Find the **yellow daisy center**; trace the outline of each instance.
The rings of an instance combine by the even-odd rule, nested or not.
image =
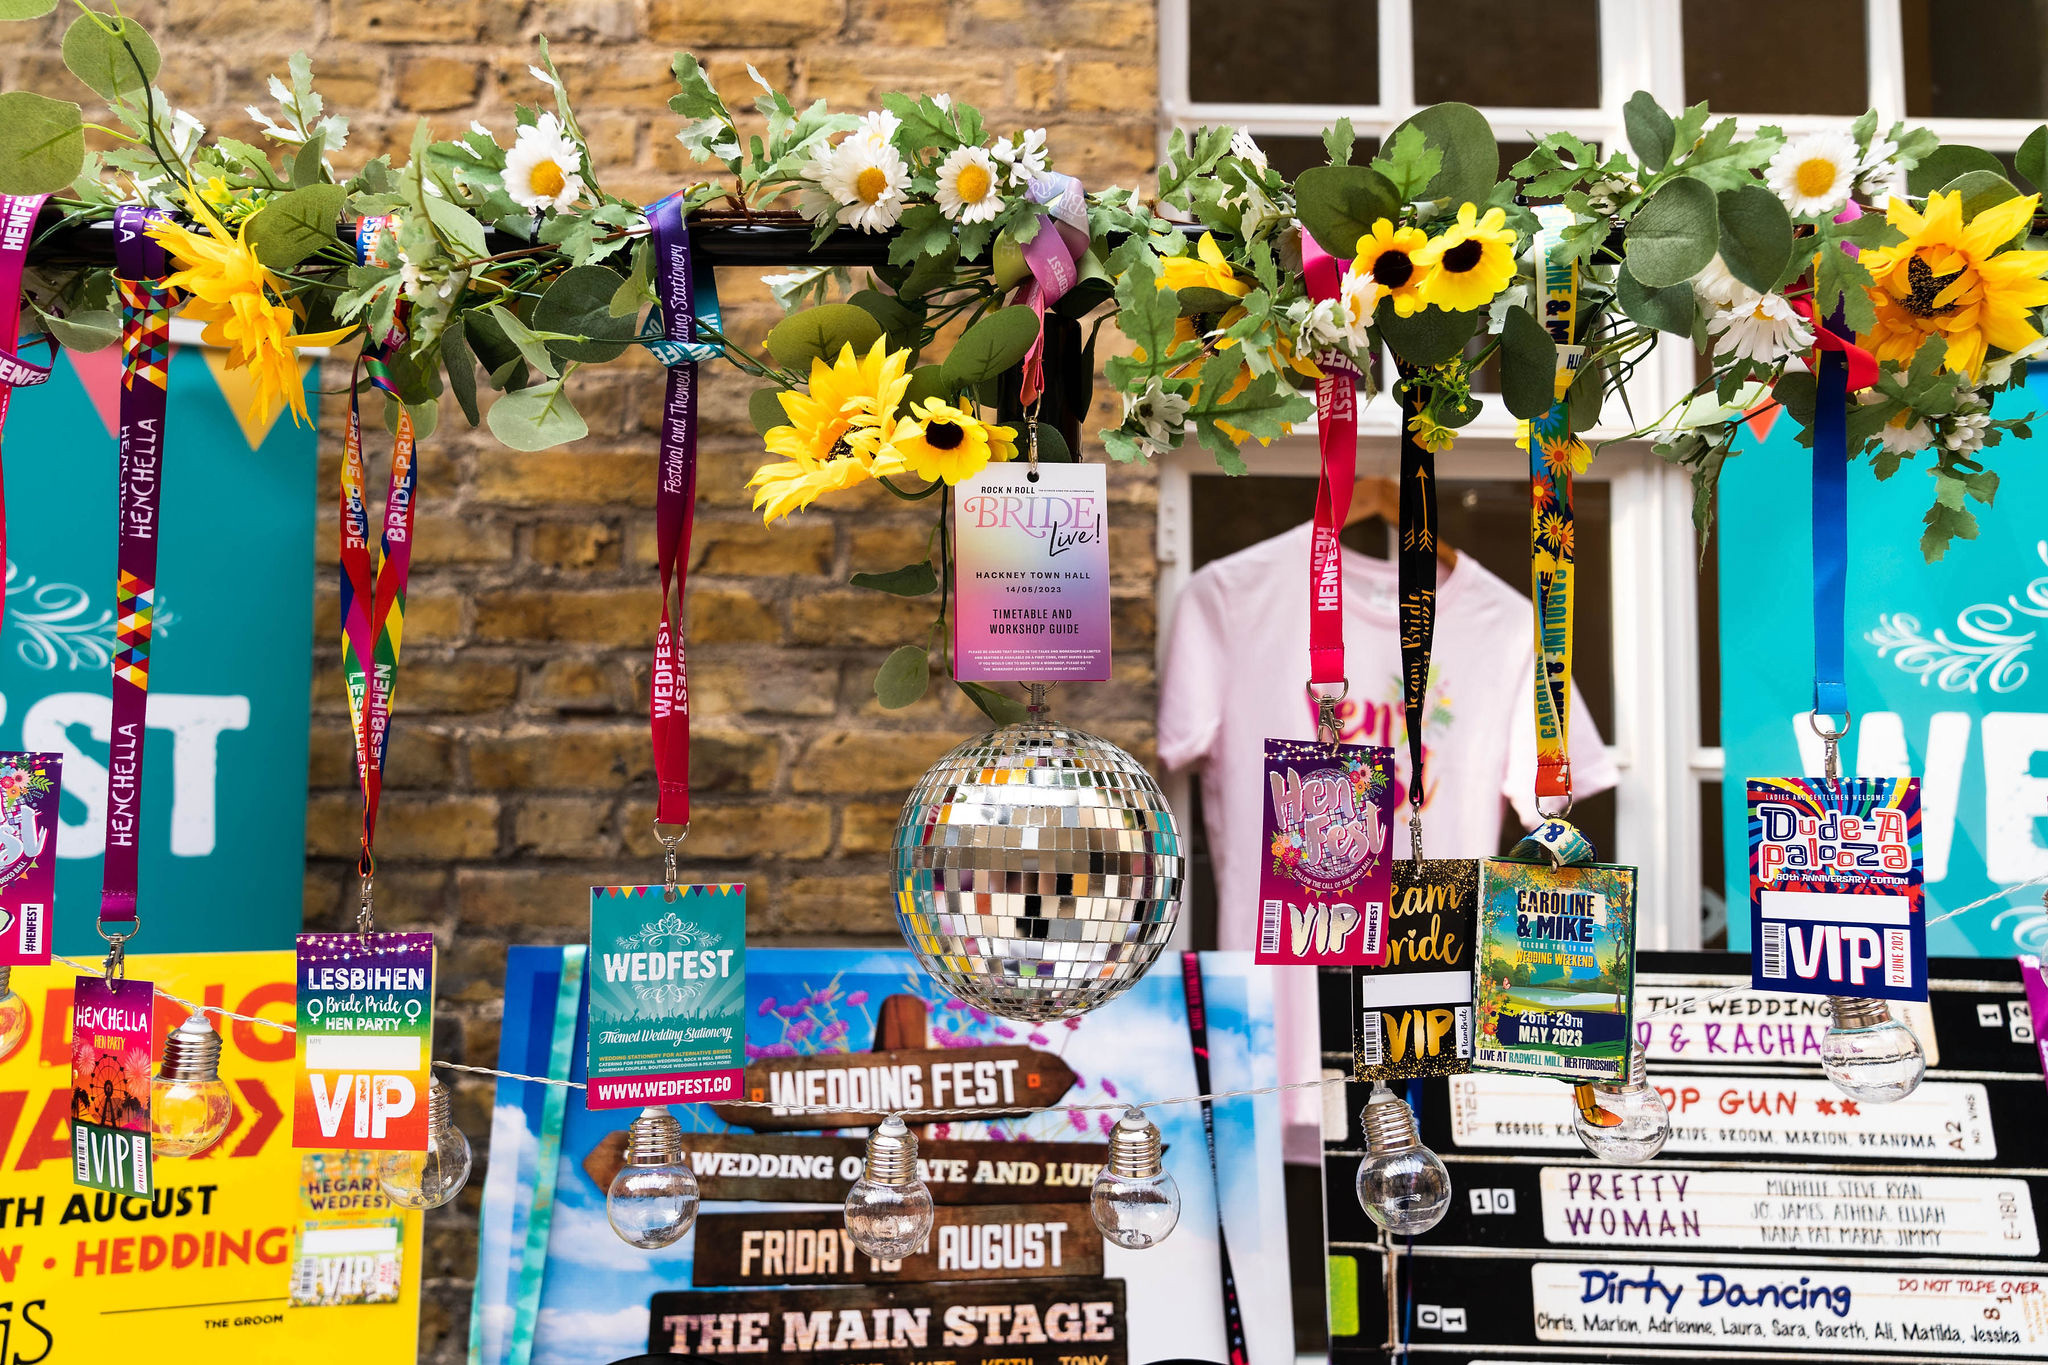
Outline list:
[[[1837,177],[1837,167],[1831,160],[1815,157],[1801,162],[1796,170],[1794,180],[1798,192],[1804,197],[1819,197],[1827,195],[1834,187]]]
[[[871,205],[877,202],[889,187],[886,173],[878,167],[871,166],[860,170],[855,182],[855,192],[863,202]]]
[[[959,172],[956,181],[956,193],[963,202],[978,202],[988,194],[992,181],[989,172],[978,164],[970,162]]]
[[[553,160],[537,163],[529,174],[530,191],[538,195],[552,197],[560,194],[565,187],[566,179],[562,170]]]

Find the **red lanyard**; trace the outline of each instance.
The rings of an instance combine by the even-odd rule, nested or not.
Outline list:
[[[1356,374],[1340,356],[1322,356],[1316,361],[1324,373],[1316,385],[1317,416],[1321,466],[1310,558],[1310,673],[1308,690],[1319,706],[1318,738],[1331,743],[1337,738],[1333,707],[1348,691],[1344,649],[1343,568],[1339,535],[1348,514],[1355,479],[1357,431]],[[1320,301],[1339,298],[1343,264],[1302,233],[1304,273],[1311,298]],[[1330,684],[1341,688],[1334,696],[1317,690]]]
[[[653,661],[650,712],[657,791],[657,835],[672,852],[689,824],[689,704],[685,649],[681,631],[681,599],[686,587],[697,469],[696,432],[697,362],[685,359],[669,366],[661,438],[656,502],[657,554],[662,600]],[[659,292],[668,341],[686,343],[697,340],[690,243],[680,198],[672,196],[649,207]],[[663,827],[676,828],[672,836]]]

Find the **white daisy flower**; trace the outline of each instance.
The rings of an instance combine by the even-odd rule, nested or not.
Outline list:
[[[1718,355],[1731,355],[1768,364],[1811,346],[1813,332],[1781,296],[1775,294],[1753,295],[1754,301],[1717,310],[1707,318],[1707,331],[1721,339],[1714,352]]]
[[[1853,138],[1841,130],[1825,130],[1790,140],[1774,155],[1767,168],[1766,180],[1795,217],[1832,215],[1847,203],[1858,168],[1859,158]]]
[[[1702,305],[1710,309],[1723,309],[1738,305],[1751,303],[1756,297],[1756,292],[1736,279],[1727,269],[1719,253],[1690,281],[1695,294]]]
[[[1905,456],[1915,455],[1933,445],[1934,437],[1928,424],[1924,419],[1903,425],[1889,423],[1879,431],[1879,443],[1883,450]]]
[[[1170,450],[1181,436],[1190,404],[1188,399],[1165,390],[1161,380],[1154,377],[1142,395],[1124,395],[1125,419],[1136,417],[1143,429],[1141,440],[1154,455]]]
[[[1983,373],[1983,387],[1987,390],[2000,388],[2010,381],[2016,368],[2021,367],[2048,349],[2048,337],[2039,337],[2017,350],[1988,361]]]
[[[1012,184],[1025,184],[1034,176],[1045,174],[1048,169],[1046,130],[1039,128],[1024,131],[1015,142],[1008,135],[998,140],[991,152],[993,159],[1004,167]]]
[[[1266,154],[1258,145],[1247,128],[1239,127],[1234,131],[1229,148],[1231,154],[1253,164],[1261,171],[1267,170],[1268,164]]]
[[[938,167],[936,197],[937,203],[947,218],[962,223],[984,222],[993,219],[1004,206],[998,188],[997,168],[988,151],[979,147],[961,147],[950,153]]]
[[[1873,201],[1904,190],[1904,172],[1893,160],[1898,151],[1898,144],[1882,133],[1874,136],[1855,169],[1855,189]]]
[[[872,111],[863,116],[847,140],[863,139],[877,145],[886,146],[891,144],[896,133],[901,127],[901,120],[892,113],[885,111]]]
[[[1950,451],[1965,455],[1973,455],[1983,447],[1991,420],[1987,409],[1957,413],[1950,418],[1942,442]]]
[[[504,179],[507,192],[518,205],[533,210],[562,210],[571,206],[584,192],[581,150],[552,114],[543,113],[535,124],[519,128],[514,146],[507,153]]]
[[[905,206],[910,172],[901,154],[888,141],[878,141],[870,131],[859,130],[811,164],[806,173],[837,203],[837,221],[867,232],[884,231],[898,221]]]

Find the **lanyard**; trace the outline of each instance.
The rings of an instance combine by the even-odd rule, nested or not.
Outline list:
[[[1405,374],[1399,384],[1402,418],[1400,458],[1398,581],[1404,712],[1410,759],[1409,785],[1411,857],[1419,863],[1423,858],[1420,812],[1425,799],[1424,716],[1430,669],[1436,608],[1438,532],[1434,453],[1418,439],[1408,422],[1423,408],[1423,396],[1415,380]]]
[[[675,853],[689,826],[689,709],[686,656],[681,627],[681,603],[685,592],[697,477],[697,322],[694,304],[698,284],[681,197],[669,196],[648,207],[665,341],[676,345],[662,356],[668,367],[656,497],[657,558],[662,600],[655,645],[650,694],[650,717],[657,789],[656,834],[666,850],[668,885],[676,884]]]
[[[122,305],[122,376],[119,400],[119,472],[116,612],[102,894],[99,921],[118,961],[122,944],[138,927],[139,848],[148,680],[160,517],[160,480],[166,419],[171,292],[160,283],[167,270],[164,249],[144,232],[160,211],[122,205],[115,211],[116,279]],[[108,922],[124,928],[108,937],[104,927]]]
[[[1529,443],[1532,481],[1531,559],[1536,653],[1535,710],[1538,757],[1535,790],[1540,805],[1543,797],[1562,798],[1568,812],[1572,793],[1568,754],[1572,679],[1574,554],[1573,478],[1575,467],[1587,458],[1586,447],[1570,430],[1568,405],[1563,397],[1583,353],[1574,343],[1579,269],[1563,250],[1562,231],[1571,221],[1570,211],[1542,205],[1536,211],[1540,225],[1534,252],[1544,324],[1559,347],[1558,397],[1549,410],[1532,423]]]
[[[1844,637],[1848,455],[1846,433],[1848,359],[1839,349],[1819,350],[1813,447],[1812,539],[1815,637],[1813,711],[1823,716],[1845,715],[1848,709],[1844,665]]]
[[[1357,432],[1356,390],[1357,374],[1339,355],[1324,355],[1316,360],[1322,371],[1316,390],[1318,436],[1321,466],[1312,537],[1309,579],[1310,625],[1310,675],[1307,689],[1318,705],[1318,740],[1334,744],[1338,733],[1334,707],[1349,691],[1345,669],[1342,560],[1339,534],[1348,513],[1355,479]],[[1320,301],[1338,298],[1343,265],[1305,233],[1301,235],[1305,278],[1311,298]],[[1317,690],[1330,684],[1340,687],[1335,696]]]
[[[13,389],[41,384],[49,379],[52,366],[32,364],[18,357],[20,301],[28,248],[41,207],[48,195],[22,196],[0,195],[0,431],[4,428]],[[0,482],[0,566],[5,564],[6,552],[4,484]],[[4,590],[0,590],[0,618],[4,618]]]
[[[359,782],[364,799],[358,871],[364,881],[358,928],[367,933],[370,926],[370,881],[374,872],[373,844],[402,639],[404,608],[412,547],[417,475],[416,444],[412,420],[401,400],[379,547],[373,567],[369,545],[369,516],[358,384],[353,383],[340,483],[338,555],[343,672],[347,689]],[[397,398],[388,367],[389,351],[405,339],[397,329],[382,341],[366,344],[358,364],[375,388]],[[373,243],[389,219],[369,216],[358,225],[358,258],[370,263]]]
[[[1205,1004],[1198,952],[1182,952],[1184,998],[1187,1010],[1190,1043],[1198,1090],[1206,1095],[1211,1083],[1210,1051],[1207,1037]],[[1247,1365],[1248,1351],[1245,1329],[1223,1221],[1219,1209],[1217,1234],[1224,1303],[1228,1365]],[[1213,1180],[1219,1178],[1213,1099],[1204,1098],[1201,1102],[1205,1141]]]

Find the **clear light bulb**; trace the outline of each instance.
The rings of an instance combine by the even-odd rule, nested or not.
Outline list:
[[[917,1251],[927,1239],[936,1215],[929,1188],[916,1174],[917,1141],[899,1115],[890,1115],[868,1135],[864,1175],[850,1188],[845,1203],[845,1224],[853,1244],[877,1260],[899,1260]]]
[[[1442,1161],[1419,1141],[1413,1114],[1405,1102],[1381,1085],[1376,1085],[1360,1116],[1370,1152],[1357,1169],[1356,1192],[1362,1208],[1377,1225],[1397,1235],[1415,1235],[1434,1227],[1443,1218],[1451,1198],[1451,1181]]]
[[[453,1199],[465,1185],[471,1170],[470,1142],[452,1120],[450,1094],[437,1077],[430,1080],[428,1099],[429,1129],[427,1151],[391,1151],[383,1154],[377,1171],[385,1194],[400,1207],[423,1209],[438,1208]]]
[[[1925,1074],[1926,1062],[1921,1043],[1908,1027],[1892,1018],[1888,1002],[1878,999],[1833,997],[1830,1001],[1833,1022],[1821,1042],[1821,1056],[1825,1072],[1836,1087],[1856,1100],[1869,1103],[1891,1103],[1912,1094]]]
[[[152,1151],[160,1157],[190,1157],[211,1147],[224,1135],[233,1117],[233,1105],[228,1086],[217,1076],[222,1041],[202,1011],[196,1011],[166,1037],[163,1060],[151,1085]]]
[[[1638,1045],[1630,1044],[1626,1078],[1621,1084],[1585,1083],[1574,1086],[1575,1107],[1573,1129],[1588,1152],[1603,1161],[1619,1164],[1640,1164],[1656,1157],[1671,1135],[1669,1112],[1659,1092],[1647,1082],[1645,1051]]]
[[[26,1038],[31,1021],[26,1002],[11,989],[11,967],[0,967],[0,1061],[12,1055]]]
[[[692,1228],[699,1209],[699,1184],[683,1157],[680,1124],[665,1107],[648,1107],[629,1126],[625,1162],[610,1183],[606,1201],[607,1217],[615,1233],[625,1242],[644,1249],[667,1247],[680,1239]]]
[[[1146,1250],[1164,1240],[1177,1224],[1181,1203],[1176,1183],[1163,1167],[1161,1136],[1156,1126],[1140,1109],[1132,1108],[1117,1122],[1110,1135],[1108,1161],[1095,1179],[1091,1195],[1091,1214],[1103,1236],[1118,1247]]]

